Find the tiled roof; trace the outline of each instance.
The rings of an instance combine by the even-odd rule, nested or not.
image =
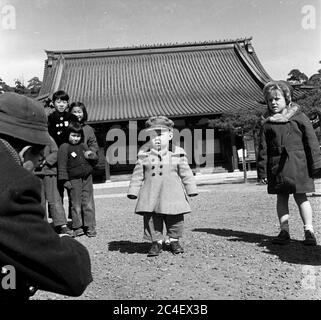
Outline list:
[[[192,115],[218,114],[242,107],[247,108],[255,108],[263,100],[262,89],[265,83],[271,79],[262,66],[256,55],[250,39],[245,39],[202,43],[165,45],[161,46],[69,51],[47,51],[43,83],[39,98],[50,97],[55,90],[62,89],[67,91],[73,101],[83,101],[87,108],[90,122],[101,122],[131,119],[144,119],[152,115],[161,114],[173,117],[181,117]]]

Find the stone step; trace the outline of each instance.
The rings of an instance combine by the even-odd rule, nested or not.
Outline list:
[[[202,174],[215,173],[226,173],[228,172],[225,168],[221,167],[210,167],[206,168],[206,167],[204,168],[200,168],[199,172]],[[195,169],[194,170],[195,172]]]

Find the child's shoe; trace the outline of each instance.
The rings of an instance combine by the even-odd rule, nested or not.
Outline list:
[[[171,250],[173,254],[177,254],[184,253],[184,250],[180,244],[179,241],[171,241],[170,244]]]
[[[162,250],[162,244],[161,244],[157,242],[153,242],[151,247],[147,255],[149,257],[158,256],[159,254]]]
[[[272,239],[272,243],[274,244],[283,245],[288,244],[290,241],[290,237],[289,232],[288,232],[285,230],[281,230],[278,236]]]
[[[57,234],[66,234],[70,236],[73,236],[73,231],[71,230],[66,226],[58,226],[54,228],[56,229],[55,230]]]
[[[91,237],[96,237],[97,233],[96,229],[94,227],[90,227],[88,228],[87,228],[86,232],[86,236]]]
[[[313,232],[309,230],[306,230],[305,233],[305,240],[303,242],[304,245],[315,246],[317,245],[317,241],[315,236]]]
[[[73,230],[73,237],[78,237],[84,235],[84,232],[82,228],[78,228],[78,229]]]

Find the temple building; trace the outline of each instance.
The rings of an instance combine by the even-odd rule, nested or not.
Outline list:
[[[38,99],[43,100],[50,98],[56,90],[64,90],[69,94],[71,101],[82,101],[88,110],[88,124],[94,128],[100,148],[101,167],[106,169],[105,180],[111,174],[122,172],[130,173],[133,168],[133,163],[109,164],[106,160],[106,151],[113,142],[106,140],[107,133],[116,128],[121,129],[126,133],[129,141],[130,123],[136,125],[138,132],[142,129],[147,118],[154,115],[166,115],[174,121],[178,130],[189,128],[192,132],[197,129],[204,130],[202,137],[205,141],[205,129],[210,129],[210,120],[224,113],[242,108],[251,109],[259,107],[263,102],[262,88],[271,78],[264,69],[256,54],[250,38],[198,43],[191,43],[89,50],[46,51],[47,57],[45,61],[43,84]],[[218,171],[222,170],[233,171],[238,167],[237,157],[238,141],[227,132],[212,129],[214,133],[212,140],[214,162],[206,165],[206,170]],[[198,166],[191,158],[191,166],[202,172],[204,166]],[[127,153],[129,145],[127,140],[125,148]]]

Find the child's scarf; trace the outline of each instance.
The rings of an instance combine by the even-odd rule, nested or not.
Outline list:
[[[268,112],[263,116],[261,117],[262,119],[262,124],[266,123],[267,122],[281,123],[285,123],[289,121],[300,109],[300,107],[298,104],[294,103],[291,102],[286,108],[284,113],[279,113],[271,115],[270,111],[266,111]]]

